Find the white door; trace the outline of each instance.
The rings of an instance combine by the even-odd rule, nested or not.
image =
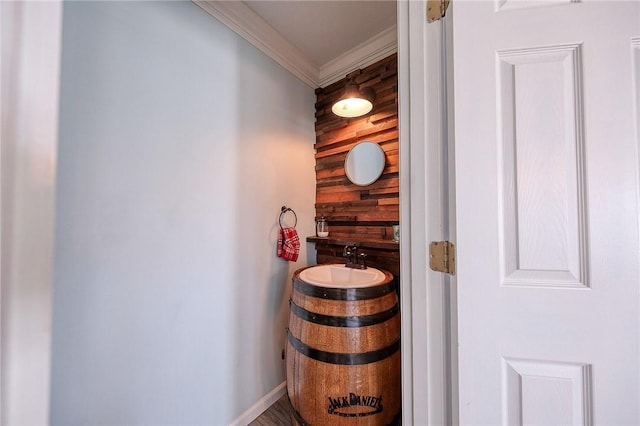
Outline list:
[[[640,425],[640,289],[638,231],[638,89],[640,82],[640,2],[551,0],[539,1],[459,1],[452,2],[454,57],[458,317],[459,323],[459,412],[461,424],[504,425]]]

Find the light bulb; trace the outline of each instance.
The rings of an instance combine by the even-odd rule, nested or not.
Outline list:
[[[369,100],[360,98],[346,98],[348,99],[343,99],[335,103],[332,107],[332,112],[338,116],[350,118],[354,117],[358,117],[366,114],[372,110],[373,106]]]

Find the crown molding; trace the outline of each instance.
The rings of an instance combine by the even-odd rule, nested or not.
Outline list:
[[[258,15],[241,1],[227,1],[193,0],[193,2],[268,56],[299,78],[304,82],[314,88],[318,87],[318,67],[307,59],[305,55],[278,33]]]
[[[327,63],[319,67],[311,61],[298,49],[294,46],[258,15],[241,1],[191,0],[198,6],[225,25],[304,82],[313,88],[323,87],[343,78],[351,71],[371,65],[377,61],[397,52],[397,30],[395,25],[383,31],[366,42],[359,45]]]
[[[389,56],[390,55],[397,52],[397,28],[395,25],[383,31],[377,35],[341,55],[320,67],[319,74],[319,83],[320,87],[324,87],[332,83],[342,79],[350,72],[359,68],[363,68]]]

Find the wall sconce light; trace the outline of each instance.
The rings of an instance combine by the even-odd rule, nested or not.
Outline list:
[[[341,117],[351,118],[363,116],[371,111],[373,107],[372,101],[374,100],[375,95],[373,89],[369,87],[360,90],[353,79],[349,79],[346,85],[345,92],[332,107],[332,112]]]

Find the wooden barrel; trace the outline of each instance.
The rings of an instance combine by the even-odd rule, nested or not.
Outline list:
[[[292,410],[292,424],[316,426],[329,425],[394,425],[400,423],[401,398],[400,343],[400,320],[398,300],[392,275],[384,270],[385,280],[380,284],[368,287],[339,289],[319,286],[302,281],[299,276],[303,268],[294,274],[286,348],[287,391]]]

